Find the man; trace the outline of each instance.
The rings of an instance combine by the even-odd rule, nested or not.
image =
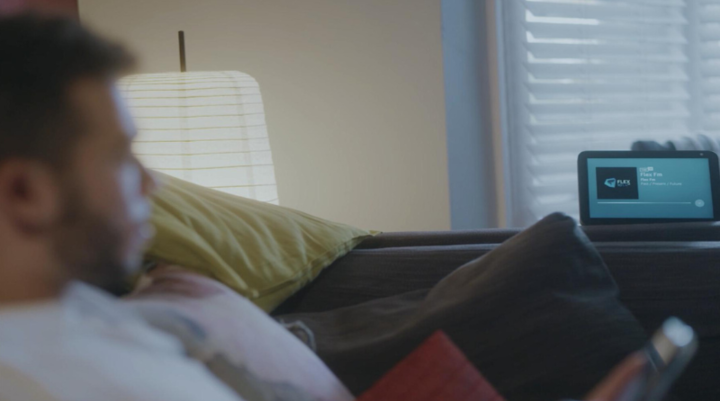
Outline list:
[[[98,288],[115,294],[121,290],[125,277],[139,265],[141,245],[152,233],[147,221],[150,210],[147,199],[155,183],[130,151],[135,129],[115,86],[115,79],[132,66],[132,58],[121,48],[96,37],[72,21],[26,15],[0,19],[0,401],[29,400],[198,400],[221,401],[241,399],[227,386],[213,376],[205,366],[185,356],[185,351],[177,340],[153,329]],[[643,368],[645,360],[633,356],[589,398],[598,401],[612,401]]]
[[[102,41],[71,21],[24,16],[1,20],[0,32],[0,400],[238,400],[234,393],[211,375],[202,365],[185,357],[179,342],[153,330],[118,306],[113,299],[90,286],[97,286],[112,292],[119,291],[127,274],[138,265],[141,246],[151,233],[147,221],[150,210],[147,197],[154,185],[152,178],[131,153],[131,142],[136,131],[115,87],[114,79],[133,64],[130,56],[118,46]],[[75,284],[78,279],[91,285]]]

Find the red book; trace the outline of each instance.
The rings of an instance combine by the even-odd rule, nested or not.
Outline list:
[[[467,359],[464,355],[443,332],[437,331],[414,351],[399,363],[368,390],[359,397],[356,401],[403,401],[407,400],[418,401],[505,401],[490,384]]]

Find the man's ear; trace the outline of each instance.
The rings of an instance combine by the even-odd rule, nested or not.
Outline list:
[[[60,213],[60,187],[57,181],[57,175],[52,172],[49,166],[37,161],[15,158],[0,162],[0,215],[14,227],[28,234],[36,234],[46,230],[56,222]]]

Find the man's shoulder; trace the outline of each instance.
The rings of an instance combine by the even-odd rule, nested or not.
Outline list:
[[[37,381],[30,376],[23,373],[11,367],[7,366],[0,362],[0,400],[7,401],[19,401],[23,400],[46,401],[59,401],[54,397]]]
[[[22,347],[26,352],[0,352],[0,401],[62,401],[95,400],[152,401],[165,399],[195,401],[207,399],[233,401],[238,400],[228,388],[211,375],[203,365],[178,354],[156,349],[149,344],[135,344],[132,340],[127,348],[119,344],[128,339],[122,336],[116,341],[106,341],[100,338],[77,338],[63,344],[48,343]]]
[[[186,357],[182,346],[178,340],[151,327],[128,307],[98,290],[82,284],[70,286],[61,299],[41,305],[13,308],[0,315],[0,343],[8,345],[0,348],[0,365],[7,374],[0,374],[0,401],[25,400],[121,400],[146,401],[162,399],[185,400],[238,400],[228,388],[211,375],[203,365]],[[45,391],[37,397],[28,392],[41,390]]]
[[[193,372],[175,370],[169,367],[169,373],[180,373],[175,376],[164,374],[156,369],[150,369],[142,373],[144,377],[120,371],[110,376],[107,370],[82,369],[82,366],[70,364],[64,367],[66,371],[80,367],[78,374],[66,375],[55,369],[55,378],[39,372],[27,372],[0,362],[0,401],[68,401],[91,400],[120,401],[154,401],[158,400],[199,401],[209,399],[220,401],[242,401],[228,388],[200,370]]]

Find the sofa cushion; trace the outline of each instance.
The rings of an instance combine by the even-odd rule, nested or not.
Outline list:
[[[641,326],[617,298],[618,290],[599,255],[571,218],[554,213],[481,258],[470,262],[445,278],[432,289],[415,291],[326,312],[285,315],[284,320],[301,320],[315,332],[319,355],[355,394],[362,392],[438,328],[445,331],[484,375],[508,400],[548,400],[571,397],[579,399],[597,383],[618,362],[645,343],[646,336]]]

